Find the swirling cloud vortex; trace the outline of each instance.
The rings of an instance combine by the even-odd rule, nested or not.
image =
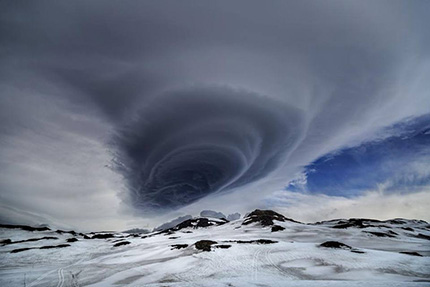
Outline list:
[[[159,95],[145,104],[133,121],[119,130],[113,141],[116,152],[116,168],[127,180],[129,201],[137,208],[145,212],[164,209],[176,209],[194,202],[210,194],[230,191],[238,187],[242,187],[267,177],[286,161],[291,150],[296,146],[302,132],[303,121],[300,111],[286,104],[255,93],[223,87],[205,87],[179,90]]]

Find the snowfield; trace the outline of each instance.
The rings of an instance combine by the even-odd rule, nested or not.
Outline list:
[[[56,287],[71,286],[90,286],[94,287],[113,286],[367,286],[430,286],[430,225],[423,221],[401,219],[381,222],[367,221],[360,222],[344,220],[331,221],[312,224],[304,224],[288,221],[259,222],[255,221],[245,225],[243,219],[227,222],[217,219],[209,219],[213,226],[200,227],[198,223],[192,222],[179,228],[143,235],[139,234],[111,233],[112,238],[88,239],[96,234],[59,233],[53,230],[37,231],[28,231],[17,228],[0,228],[0,278],[0,286],[52,286]],[[207,245],[210,251],[197,250],[195,243],[201,240],[210,240],[217,243]],[[343,243],[347,247],[335,248],[319,246],[328,240]],[[57,246],[62,244],[71,245],[61,248],[38,249],[43,246]],[[52,238],[34,241],[14,242],[43,237]],[[272,232],[273,224],[286,229]],[[78,238],[77,242],[66,242],[70,238]],[[125,241],[130,242],[125,245],[117,244]],[[416,252],[407,255],[399,252]],[[260,239],[271,241],[256,241]]]

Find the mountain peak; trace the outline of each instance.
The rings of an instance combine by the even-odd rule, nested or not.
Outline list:
[[[280,221],[283,222],[288,221],[297,223],[301,223],[299,222],[294,220],[286,217],[283,215],[272,210],[264,210],[256,209],[245,217],[245,220],[243,221],[243,225],[247,225],[254,222],[258,222],[259,223],[263,226],[269,226],[274,224],[274,220]]]

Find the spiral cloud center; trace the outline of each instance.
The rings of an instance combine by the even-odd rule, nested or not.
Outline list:
[[[261,179],[277,169],[287,158],[289,154],[300,138],[302,119],[300,111],[281,102],[253,93],[222,87],[188,89],[167,93],[149,102],[139,113],[137,118],[130,124],[120,129],[114,140],[114,146],[116,150],[116,168],[125,178],[128,186],[130,202],[141,211],[146,212],[163,209],[176,209],[194,202],[212,193],[226,192],[235,188],[241,187]]]

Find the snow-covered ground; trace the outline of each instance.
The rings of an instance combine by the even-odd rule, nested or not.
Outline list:
[[[114,233],[115,238],[103,239],[84,239],[82,235],[60,234],[54,231],[26,231],[19,229],[0,228],[0,239],[25,240],[30,238],[53,237],[59,238],[0,245],[0,286],[133,286],[430,286],[430,240],[425,237],[430,235],[429,225],[422,221],[404,221],[401,225],[391,222],[371,223],[372,227],[333,228],[339,221],[325,222],[318,224],[305,224],[275,221],[276,225],[283,226],[284,230],[272,232],[270,226],[263,227],[260,223],[243,224],[241,219],[229,223],[197,229],[190,227],[171,232],[130,237],[123,233]],[[352,249],[325,248],[318,245],[327,241],[336,241],[349,245]],[[200,240],[216,241],[209,252],[196,249],[194,244]],[[70,244],[66,248],[33,249],[11,254],[13,249]],[[269,244],[250,242],[240,243],[236,241],[249,241],[267,239],[277,242]],[[130,244],[116,247],[112,245],[127,240]],[[174,244],[189,245],[180,249],[173,249]],[[418,252],[422,257],[399,252]],[[67,243],[66,239],[74,237],[79,241]],[[390,234],[394,237],[381,237],[380,233]],[[230,245],[230,248],[216,248],[220,245]],[[379,232],[378,236],[367,232]]]

